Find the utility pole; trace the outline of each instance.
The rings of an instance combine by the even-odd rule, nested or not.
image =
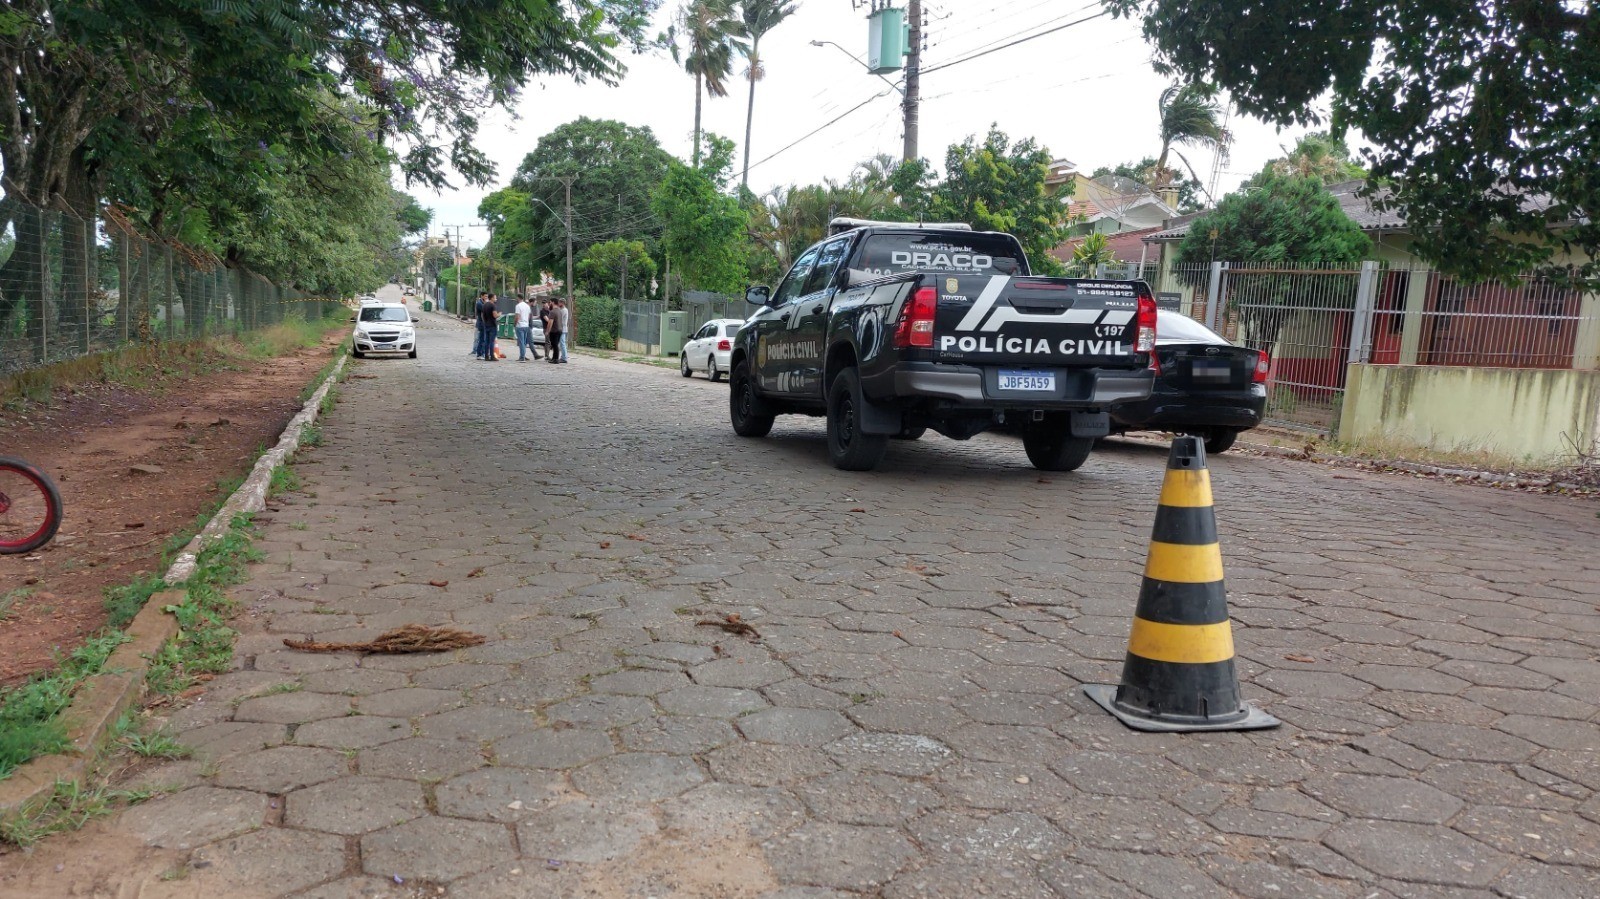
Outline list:
[[[445,235],[448,240],[450,227],[456,228],[456,238],[452,261],[452,265],[455,271],[455,302],[454,306],[456,314],[460,317],[462,308],[461,301],[461,286],[463,278],[463,265],[460,261],[466,257],[462,241],[462,233],[463,225],[445,225]]]
[[[920,88],[920,67],[923,38],[923,0],[908,0],[908,38],[907,57],[904,73],[904,138],[903,161],[910,162],[919,158],[918,145]]]
[[[564,176],[562,180],[565,188],[566,272],[565,284],[567,300],[566,304],[569,322],[567,339],[575,343],[577,330],[577,311],[574,297],[573,276],[573,233],[571,193],[574,176]]]

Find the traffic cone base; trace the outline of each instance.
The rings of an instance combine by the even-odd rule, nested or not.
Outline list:
[[[1255,729],[1276,726],[1280,721],[1241,700],[1209,479],[1202,443],[1193,437],[1179,437],[1174,442],[1163,486],[1120,685],[1086,685],[1085,694],[1131,728],[1147,731],[1198,731]]]

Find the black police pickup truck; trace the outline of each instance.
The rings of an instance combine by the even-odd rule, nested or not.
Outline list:
[[[1032,276],[1022,247],[1013,236],[954,225],[927,226],[835,220],[834,235],[803,252],[775,291],[760,285],[747,290],[746,300],[760,308],[737,334],[731,354],[730,415],[734,431],[745,438],[766,436],[778,414],[826,415],[829,454],[835,467],[869,471],[882,459],[889,438],[916,439],[929,429],[962,441],[1002,423],[1020,432],[1030,461],[1041,470],[1071,471],[1086,461],[1095,439],[1109,433],[1108,409],[1116,403],[1147,398],[1153,385],[1149,356],[1155,341],[1156,306],[1148,286],[1141,282],[1084,280]]]

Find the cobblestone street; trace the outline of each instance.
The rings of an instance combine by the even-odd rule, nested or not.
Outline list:
[[[781,418],[770,439],[739,440],[727,426],[726,387],[671,370],[575,355],[569,366],[471,360],[468,330],[430,315],[418,360],[363,361],[296,469],[304,486],[261,521],[262,562],[235,592],[244,610],[236,667],[169,722],[198,755],[142,772],[138,782],[182,788],[121,814],[106,831],[180,854],[184,877],[144,883],[140,896],[765,897],[1124,897],[1574,897],[1600,894],[1600,505],[1230,454],[1210,459],[1244,694],[1283,720],[1281,729],[1243,734],[1132,733],[1080,694],[1080,684],[1118,680],[1166,456],[1162,448],[1114,440],[1077,473],[1040,475],[1008,436],[895,442],[878,472],[847,475],[828,466],[821,419]],[[434,655],[309,654],[284,648],[284,637],[359,641],[404,623],[449,624],[489,636],[485,646]],[[733,612],[760,632],[757,640],[698,624]]]

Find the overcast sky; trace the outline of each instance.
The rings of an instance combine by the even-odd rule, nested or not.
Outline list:
[[[996,123],[1014,139],[1033,137],[1056,157],[1066,157],[1085,171],[1158,154],[1157,99],[1168,81],[1155,73],[1138,23],[1105,16],[923,76],[919,152],[941,169],[947,147]],[[853,10],[851,0],[800,0],[800,10],[762,40],[767,76],[757,86],[750,184],[760,194],[777,185],[818,183],[824,178],[845,179],[857,162],[881,152],[901,156],[902,138],[900,96],[832,46],[811,47],[810,40],[835,41],[859,58],[866,58],[867,9]],[[627,57],[628,73],[617,87],[552,78],[529,85],[514,113],[500,109],[485,117],[478,144],[497,164],[502,187],[542,134],[577,117],[608,118],[650,128],[668,151],[686,159],[691,156],[694,80],[663,55]],[[1098,3],[1080,0],[930,0],[925,70],[1101,11]],[[1217,195],[1228,192],[1290,146],[1306,129],[1285,129],[1234,114],[1227,125],[1236,137],[1216,183]],[[705,100],[704,127],[742,143],[747,87],[741,59],[729,97]],[[473,223],[485,189],[468,187],[442,193],[412,191],[435,213],[433,230]],[[1211,177],[1215,155],[1205,149],[1181,149],[1206,183]],[[783,149],[862,102],[882,95],[787,150]],[[488,234],[481,226],[465,228],[468,246],[481,246]],[[662,28],[677,7],[661,10]]]

